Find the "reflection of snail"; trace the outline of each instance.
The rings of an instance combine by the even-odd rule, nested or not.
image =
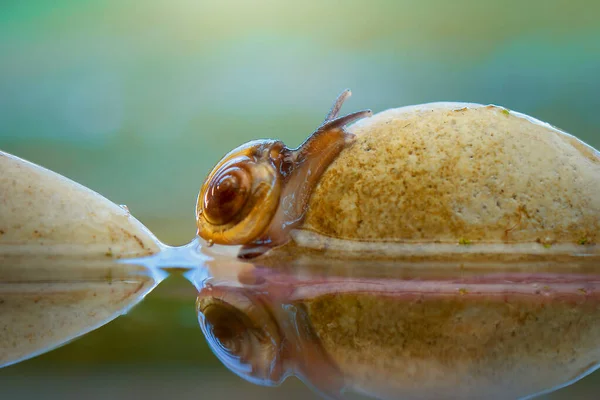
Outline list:
[[[485,252],[485,246],[492,245],[506,254],[518,248],[544,252],[553,247],[555,251],[595,251],[600,225],[600,154],[572,136],[527,116],[498,107],[463,103],[435,103],[388,110],[368,118],[369,112],[363,111],[336,119],[341,104],[350,92],[343,92],[323,125],[296,150],[289,150],[280,141],[264,140],[250,142],[227,154],[209,175],[200,192],[197,205],[198,234],[204,239],[220,244],[243,245],[240,257],[255,257],[281,245],[309,244],[312,248],[360,252],[369,243],[405,243],[455,245],[468,244]],[[319,234],[310,236],[292,235],[294,230]],[[345,130],[343,125],[362,119]]]
[[[246,286],[238,282],[218,281],[201,289],[197,301],[200,324],[213,351],[226,366],[247,381],[264,385],[276,385],[289,375],[296,375],[325,395],[336,399],[346,389],[383,399],[497,399],[520,398],[553,389],[593,371],[600,363],[600,280],[594,275],[552,274],[548,273],[476,274],[465,272],[461,279],[439,272],[426,280],[417,270],[411,274],[385,268],[369,278],[356,275],[356,270],[348,275],[313,276],[305,270],[297,273],[258,268],[254,273],[262,278],[259,285]],[[379,267],[371,262],[368,273]]]
[[[280,384],[287,376],[294,374],[322,392],[334,398],[338,397],[343,387],[343,382],[338,370],[323,350],[311,327],[306,312],[300,304],[277,304],[271,294],[261,293],[240,287],[214,286],[209,285],[200,291],[196,304],[200,325],[214,353],[228,368],[244,379],[257,384],[271,386]]]

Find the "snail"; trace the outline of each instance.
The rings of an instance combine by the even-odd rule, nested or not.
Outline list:
[[[283,244],[287,241],[288,232],[302,222],[312,190],[325,170],[344,148],[347,141],[354,137],[343,128],[349,123],[372,115],[369,109],[339,117],[339,112],[345,99],[350,96],[350,91],[345,91],[339,96],[322,124],[305,142],[295,149],[289,149],[279,140],[260,140],[249,142],[228,153],[213,169],[200,190],[196,208],[198,234],[211,243],[246,246],[244,252],[247,257],[260,253],[262,249]]]
[[[406,255],[416,248],[431,253],[532,253],[561,254],[579,252],[596,252],[600,222],[600,153],[573,136],[531,117],[498,106],[467,103],[434,103],[391,109],[372,115],[370,111],[361,111],[338,117],[342,103],[351,95],[347,89],[339,96],[323,124],[297,149],[288,149],[281,141],[269,140],[252,141],[228,153],[212,170],[201,187],[196,206],[198,235],[210,243],[241,246],[238,258],[293,257],[304,251],[339,256],[375,254],[379,256],[391,253]]]

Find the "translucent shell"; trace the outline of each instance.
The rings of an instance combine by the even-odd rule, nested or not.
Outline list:
[[[269,225],[278,205],[280,196],[282,183],[275,166],[269,155],[274,147],[282,146],[279,142],[271,141],[254,141],[241,146],[228,154],[211,172],[200,190],[196,208],[198,235],[217,244],[239,245],[248,243],[260,235]]]

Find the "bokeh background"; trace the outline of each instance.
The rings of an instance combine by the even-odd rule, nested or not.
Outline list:
[[[494,103],[546,120],[600,149],[600,2],[596,0],[545,1],[387,0],[356,1],[200,0],[17,1],[3,0],[0,4],[0,148],[65,175],[130,208],[131,212],[167,244],[185,244],[194,237],[194,199],[205,175],[224,153],[247,140],[264,137],[282,138],[290,147],[299,144],[320,122],[337,94],[348,86],[355,93],[343,109],[348,112],[364,108],[380,111],[387,108],[440,100]],[[242,397],[247,398],[312,398],[312,393],[297,381],[286,382],[281,389],[261,388],[242,381],[219,364],[206,345],[194,312],[195,290],[181,277],[175,275],[163,283],[129,314],[63,348],[0,371],[0,397],[5,398],[152,398]],[[600,382],[598,373],[548,398],[597,398]]]

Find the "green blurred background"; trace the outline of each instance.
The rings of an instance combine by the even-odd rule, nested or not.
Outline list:
[[[393,107],[440,100],[494,103],[543,119],[600,148],[600,1],[464,1],[365,1],[187,0],[33,1],[3,0],[0,5],[0,148],[61,173],[128,207],[162,240],[171,245],[184,244],[194,238],[194,198],[205,175],[224,153],[247,140],[264,137],[282,138],[290,147],[299,144],[321,121],[338,92],[349,86],[355,94],[344,107],[347,112],[369,107],[376,111]],[[212,356],[197,325],[194,309],[195,290],[182,277],[170,277],[131,313],[65,347],[19,365],[0,370],[1,397],[14,398],[128,398],[142,395],[148,398],[200,398],[204,396],[258,398],[310,398],[313,394],[298,382],[289,382],[279,389],[258,388],[232,375]],[[596,398],[600,374],[595,374],[551,398]]]

